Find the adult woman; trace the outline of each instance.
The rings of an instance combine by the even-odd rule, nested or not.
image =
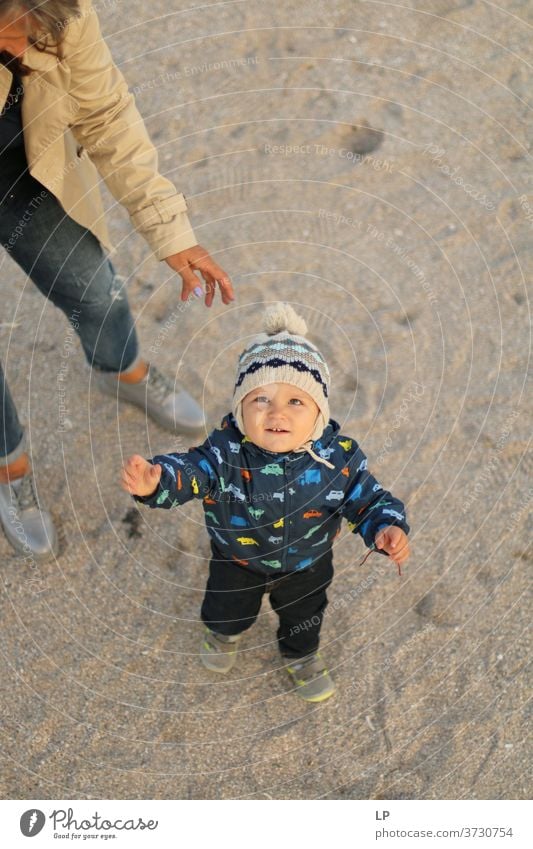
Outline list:
[[[68,316],[76,315],[74,325],[90,365],[97,370],[99,385],[106,391],[138,405],[164,426],[187,432],[203,427],[203,414],[198,404],[141,357],[125,292],[121,291],[113,265],[104,252],[112,250],[97,182],[101,176],[116,200],[125,206],[135,229],[144,236],[158,260],[163,260],[182,276],[182,301],[201,289],[195,270],[201,273],[206,287],[205,304],[211,306],[218,282],[224,304],[234,299],[231,280],[198,244],[187,217],[185,197],[158,172],[157,153],[149,138],[133,98],[104,41],[91,0],[0,0],[0,242],[44,294]],[[23,433],[12,398],[0,368],[0,519],[11,545],[37,556],[48,556],[58,548],[51,515],[37,502]]]

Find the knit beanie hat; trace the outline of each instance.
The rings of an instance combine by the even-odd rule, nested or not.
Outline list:
[[[266,309],[264,316],[264,331],[253,339],[239,357],[233,398],[232,411],[241,432],[245,433],[242,412],[242,401],[247,394],[259,386],[274,383],[283,383],[295,386],[308,393],[320,408],[313,431],[306,443],[306,447],[321,436],[330,419],[328,398],[329,394],[330,378],[328,367],[320,351],[306,338],[307,326],[305,321],[288,303],[278,302]],[[310,450],[304,447],[299,450]]]

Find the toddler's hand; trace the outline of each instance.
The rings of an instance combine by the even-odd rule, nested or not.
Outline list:
[[[388,526],[380,530],[375,538],[375,544],[376,548],[384,550],[391,558],[396,563],[401,567],[410,555],[409,543],[408,538],[404,531],[400,528],[396,526]]]
[[[143,497],[152,495],[156,491],[161,475],[162,469],[160,465],[153,465],[149,463],[142,457],[138,455],[132,455],[125,463],[122,471],[121,480],[121,485],[124,490],[133,495],[137,495]]]

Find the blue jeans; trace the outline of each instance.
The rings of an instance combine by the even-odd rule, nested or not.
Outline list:
[[[140,358],[136,333],[125,290],[119,277],[97,238],[67,215],[55,197],[49,193],[41,183],[27,173],[8,191],[0,190],[0,243],[43,294],[69,318],[78,335],[86,357],[91,366],[102,371],[121,372],[134,368]],[[23,430],[0,364],[0,465],[6,465],[23,453]]]

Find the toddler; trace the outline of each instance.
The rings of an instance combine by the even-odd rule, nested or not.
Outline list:
[[[172,508],[196,497],[202,500],[211,547],[209,574],[200,614],[206,630],[200,645],[200,658],[207,669],[226,674],[236,661],[237,642],[257,618],[265,591],[279,619],[278,646],[297,694],[308,702],[320,702],[331,696],[336,689],[319,650],[319,635],[327,600],[326,591],[333,577],[332,548],[344,516],[351,531],[359,533],[368,547],[391,557],[400,568],[409,555],[408,532],[404,505],[377,482],[367,469],[367,459],[355,439],[341,434],[339,425],[329,415],[330,374],[321,352],[306,338],[307,324],[288,304],[279,302],[266,310],[264,333],[254,338],[239,357],[231,412],[201,445],[186,452],[157,455],[148,461],[135,454],[125,462],[121,484],[136,500],[151,507]]]

